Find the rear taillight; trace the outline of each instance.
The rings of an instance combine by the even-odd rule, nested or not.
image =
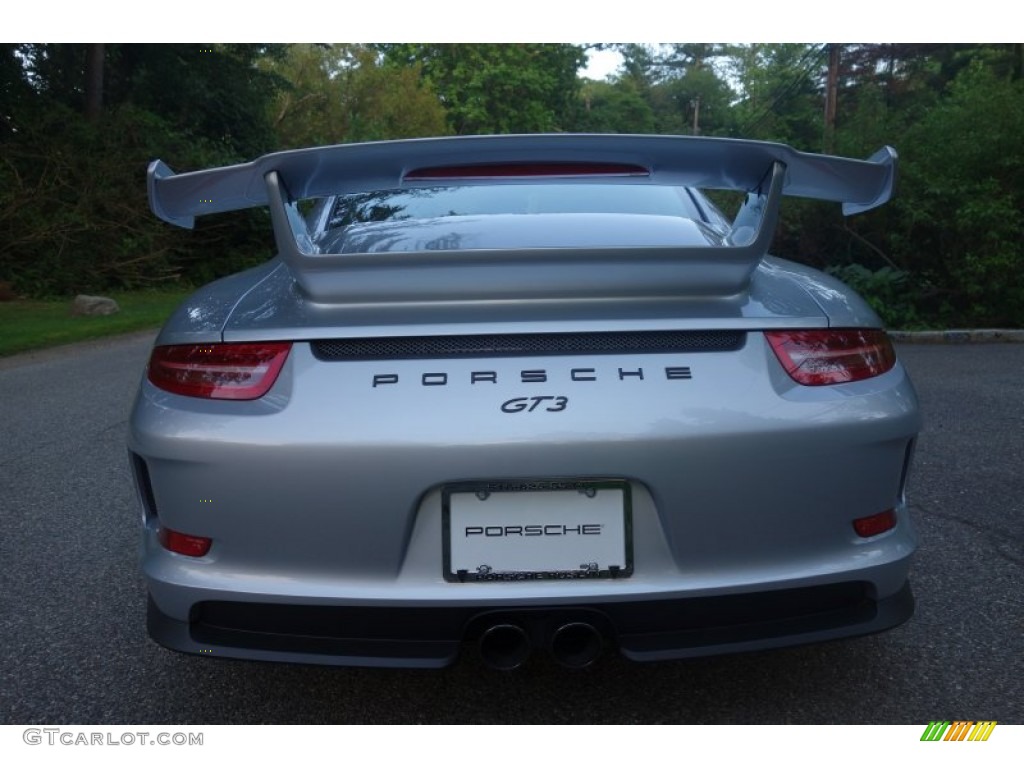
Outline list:
[[[218,399],[250,400],[262,397],[274,384],[292,346],[286,342],[276,343],[242,343],[164,346],[154,348],[149,363],[148,380],[156,386],[173,393],[195,397]]]
[[[208,538],[184,534],[162,526],[158,533],[158,538],[161,545],[170,551],[180,554],[193,557],[201,557],[206,555],[212,546],[212,539]]]
[[[788,375],[802,385],[815,386],[854,382],[883,374],[893,368],[897,358],[886,332],[875,329],[831,329],[827,330],[798,330],[765,332],[765,336]]]
[[[853,526],[857,534],[864,538],[872,537],[890,530],[896,526],[897,520],[895,511],[890,509],[867,517],[859,518],[853,521]]]

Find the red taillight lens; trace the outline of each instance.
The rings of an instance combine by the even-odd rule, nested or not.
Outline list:
[[[815,386],[853,382],[884,374],[896,364],[895,352],[886,332],[875,329],[831,329],[803,331],[792,330],[765,332],[766,337],[780,362],[790,377],[802,385]]]
[[[161,545],[170,551],[180,554],[193,557],[201,557],[207,555],[212,543],[212,539],[205,537],[194,536],[181,533],[161,526],[158,533],[158,538]]]
[[[895,527],[897,521],[895,511],[890,509],[880,513],[866,517],[857,519],[853,521],[853,527],[858,535],[865,538],[877,535],[885,532]]]
[[[291,348],[291,343],[248,343],[164,346],[155,348],[151,355],[148,372],[149,381],[160,388],[173,393],[195,397],[218,399],[250,400],[262,397],[273,386]]]

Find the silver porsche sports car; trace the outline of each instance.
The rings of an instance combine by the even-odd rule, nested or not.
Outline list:
[[[321,664],[433,667],[448,665],[471,642],[487,665],[511,670],[541,649],[569,667],[584,667],[611,648],[634,660],[661,660],[777,647],[877,632],[900,624],[914,611],[907,566],[917,543],[903,495],[920,420],[915,392],[874,312],[849,288],[818,271],[767,255],[784,194],[841,202],[847,215],[885,204],[892,192],[897,156],[888,146],[865,161],[802,153],[780,144],[707,138],[569,134],[443,138],[347,145],[276,153],[242,165],[176,175],[159,160],[149,168],[149,197],[157,217],[187,228],[199,214],[269,205],[278,255],[263,265],[201,288],[175,312],[157,339],[130,418],[129,450],[140,502],[150,636],[171,649],[204,655]],[[709,201],[702,189],[741,190],[746,199],[731,220]]]

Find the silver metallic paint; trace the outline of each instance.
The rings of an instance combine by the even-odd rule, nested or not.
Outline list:
[[[186,591],[168,604],[168,594],[187,583],[197,590],[238,591],[247,598],[268,594],[364,601],[546,600],[584,595],[695,594],[820,580],[847,571],[882,569],[872,577],[882,594],[901,585],[914,537],[903,509],[900,528],[875,540],[857,541],[849,521],[898,505],[903,455],[920,425],[913,390],[900,367],[876,379],[835,388],[801,388],[786,377],[758,333],[739,354],[633,355],[613,360],[578,358],[318,363],[304,344],[297,344],[267,403],[214,403],[164,393],[145,383],[132,417],[132,449],[148,458],[163,523],[216,541],[202,564],[167,552],[150,540],[144,565],[156,600],[166,612],[182,616],[197,594]],[[441,579],[438,486],[463,480],[546,476],[621,476],[633,482],[638,502],[636,576],[622,583],[473,585],[453,589]],[[502,372],[533,368],[568,369],[576,364],[596,367],[600,380],[572,385],[566,379],[533,385],[502,381]],[[565,392],[571,403],[565,414],[528,414],[512,419],[497,407],[508,396]],[[690,364],[694,379],[623,381],[600,375],[619,366],[653,371],[667,364]],[[424,388],[417,383],[420,372],[449,370],[449,386]],[[469,370],[498,369],[499,384],[469,385]],[[371,388],[374,372],[398,372],[399,385]],[[203,493],[214,498],[212,506],[196,503]],[[160,587],[173,573],[173,590]]]
[[[885,146],[865,161],[796,151],[785,145],[767,142],[707,137],[593,134],[537,134],[531,135],[471,136],[385,141],[294,150],[269,154],[252,162],[223,168],[177,174],[159,160],[151,163],[148,174],[149,197],[154,214],[167,222],[190,228],[195,216],[269,204],[271,196],[265,182],[266,175],[276,172],[294,200],[410,186],[434,186],[438,181],[415,182],[405,178],[409,170],[431,167],[527,162],[623,163],[650,168],[650,177],[623,177],[620,182],[719,189],[755,190],[776,161],[788,168],[784,194],[842,202],[847,216],[885,204],[893,192],[896,152]],[[461,179],[460,185],[487,184],[486,180]]]

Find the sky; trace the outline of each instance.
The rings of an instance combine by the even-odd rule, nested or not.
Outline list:
[[[621,55],[614,51],[603,50],[588,52],[588,60],[587,67],[580,73],[585,77],[596,80],[603,80],[609,75],[614,74],[622,61]]]

